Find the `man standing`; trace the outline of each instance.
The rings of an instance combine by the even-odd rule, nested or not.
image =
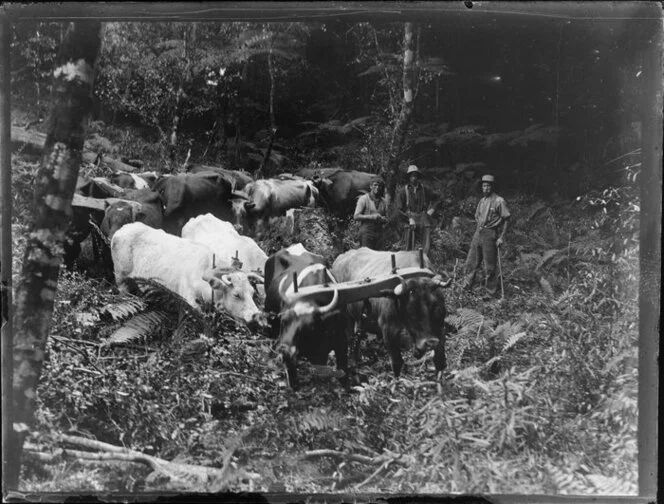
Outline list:
[[[387,207],[384,197],[385,185],[381,179],[375,179],[370,186],[370,192],[359,197],[354,214],[354,219],[360,222],[360,247],[368,247],[375,250],[382,250],[383,233],[384,225],[387,221],[386,215]]]
[[[408,220],[409,228],[406,229],[404,241],[406,245],[405,249],[410,250],[414,248],[414,241],[411,237],[413,232],[421,237],[422,246],[424,253],[428,255],[430,248],[431,222],[430,217],[434,214],[435,208],[432,197],[420,181],[421,172],[416,165],[410,165],[407,170],[407,175],[410,181],[397,193],[397,207],[400,214]]]
[[[472,288],[477,271],[482,261],[484,262],[485,278],[485,283],[488,296],[494,296],[498,288],[498,279],[496,271],[496,266],[498,255],[498,248],[503,244],[508,220],[511,215],[503,198],[494,193],[495,179],[493,175],[483,175],[482,180],[482,187],[483,197],[478,204],[475,215],[475,219],[477,223],[477,229],[473,237],[465,266],[466,274],[464,289],[468,290]]]

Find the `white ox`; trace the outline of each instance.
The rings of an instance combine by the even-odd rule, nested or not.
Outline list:
[[[283,216],[291,209],[307,206],[311,207],[315,205],[319,195],[319,191],[312,181],[293,176],[281,178],[263,179],[248,183],[243,192],[248,196],[248,201],[234,203],[233,210],[237,228],[244,230],[253,228],[257,223],[264,228],[270,218]]]
[[[263,279],[260,275],[238,271],[231,268],[212,267],[213,251],[204,244],[181,238],[138,222],[124,225],[113,236],[111,243],[111,250],[116,281],[120,289],[127,289],[124,280],[128,278],[142,278],[153,279],[183,297],[191,306],[198,308],[197,301],[209,302],[214,299],[215,310],[223,310],[251,325],[265,326],[265,319],[253,300],[254,290],[249,279],[262,283]]]
[[[182,229],[182,237],[194,241],[204,244],[210,248],[215,255],[216,266],[234,266],[236,254],[242,269],[263,274],[267,257],[264,251],[249,237],[240,235],[231,223],[223,221],[208,213],[190,219]]]

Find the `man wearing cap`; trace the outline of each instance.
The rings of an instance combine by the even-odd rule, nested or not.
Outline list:
[[[434,198],[430,191],[424,187],[420,180],[421,173],[419,169],[416,165],[410,165],[407,170],[407,174],[409,181],[397,194],[397,207],[400,213],[408,222],[410,229],[415,232],[421,237],[422,246],[424,253],[428,254],[430,249],[431,217],[434,214],[437,203],[434,202]],[[405,234],[406,249],[410,248],[408,241],[408,228]]]
[[[370,186],[370,192],[359,197],[354,214],[354,219],[360,222],[360,247],[368,247],[375,250],[382,250],[382,238],[384,225],[387,221],[386,216],[387,206],[384,197],[385,185],[382,179],[375,179]]]
[[[466,264],[466,274],[464,289],[468,290],[472,288],[477,271],[482,261],[484,262],[485,282],[488,295],[493,296],[497,293],[498,285],[498,279],[496,271],[496,266],[498,255],[498,248],[503,244],[508,220],[511,215],[503,198],[493,192],[495,181],[494,175],[483,175],[482,180],[482,187],[483,197],[478,204],[475,215],[475,219],[477,223],[477,229],[473,237],[468,254]]]

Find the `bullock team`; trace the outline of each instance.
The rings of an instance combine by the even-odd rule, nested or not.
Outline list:
[[[115,280],[120,289],[126,289],[128,278],[152,278],[178,294],[194,307],[204,302],[266,332],[274,339],[286,365],[289,384],[297,386],[297,360],[304,356],[314,364],[326,365],[329,352],[334,350],[337,367],[344,372],[341,382],[348,387],[348,354],[353,335],[366,331],[382,335],[395,376],[399,376],[403,366],[402,349],[412,348],[416,357],[434,349],[434,364],[438,373],[445,369],[445,305],[443,290],[447,285],[439,276],[410,278],[380,297],[347,305],[338,305],[338,292],[333,289],[326,299],[305,300],[293,295],[302,287],[360,280],[390,273],[392,269],[391,253],[364,247],[344,253],[329,267],[321,256],[308,251],[299,243],[268,256],[247,233],[260,233],[272,217],[284,215],[294,208],[319,204],[338,216],[351,216],[362,193],[376,197],[373,187],[378,177],[367,173],[337,169],[302,170],[296,174],[255,181],[246,173],[201,165],[189,166],[186,173],[174,175],[116,173],[110,177],[81,181],[77,187],[78,201],[104,201],[103,205],[75,205],[65,253],[66,264],[70,267],[80,251],[80,244],[95,226],[109,239]],[[417,251],[396,252],[397,267],[419,267],[421,259]],[[264,311],[260,310],[254,299],[256,292],[264,303]],[[430,268],[430,261],[424,254],[424,266]],[[355,343],[354,360],[359,360]]]

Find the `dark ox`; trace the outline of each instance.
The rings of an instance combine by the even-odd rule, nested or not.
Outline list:
[[[188,220],[195,216],[210,213],[222,220],[231,222],[233,217],[232,204],[233,193],[231,184],[223,175],[212,172],[203,172],[195,174],[182,174],[159,178],[152,189],[160,194],[164,205],[164,216],[163,229],[169,233],[179,236],[184,225]]]
[[[64,250],[64,262],[67,269],[72,269],[75,261],[80,254],[82,242],[90,235],[92,227],[90,221],[99,226],[104,218],[103,206],[101,200],[111,197],[123,197],[124,190],[103,177],[98,177],[90,179],[79,177],[76,185],[75,194],[89,198],[100,199],[100,204],[98,208],[72,204],[72,218],[65,235]],[[96,261],[101,256],[97,242],[93,239],[93,252]]]
[[[159,177],[159,175],[155,172],[131,173],[129,172],[119,171],[112,174],[108,177],[108,181],[124,189],[134,189],[134,190],[151,188]]]
[[[111,203],[107,202],[104,217],[101,223],[100,229],[109,240],[112,238],[116,231],[126,224],[134,222],[142,222],[151,227],[158,229],[162,227],[163,221],[163,203],[160,195],[149,189],[141,189],[127,192],[122,199]]]
[[[234,200],[233,208],[236,227],[244,231],[264,228],[270,218],[285,215],[288,210],[304,206],[314,206],[318,197],[318,190],[311,181],[298,178],[273,179],[258,180],[247,185],[244,191],[249,201]]]
[[[354,211],[359,196],[364,193],[369,191],[371,182],[381,177],[377,175],[359,171],[338,170],[323,177],[315,177],[314,182],[320,193],[320,204],[325,207],[332,213],[338,216],[345,217],[351,215]]]
[[[254,180],[252,176],[246,172],[235,170],[229,170],[221,167],[198,164],[189,164],[186,169],[187,172],[193,174],[205,172],[212,172],[221,174],[230,181],[234,190],[243,190],[247,184],[251,183]]]
[[[266,292],[265,311],[279,314],[271,323],[271,336],[278,339],[277,347],[285,362],[289,383],[292,388],[297,388],[297,357],[305,357],[315,365],[325,365],[330,351],[334,350],[338,369],[343,370],[345,374],[341,381],[344,386],[348,387],[347,366],[348,337],[353,325],[345,310],[336,308],[338,296],[337,292],[328,303],[322,306],[312,301],[292,301],[293,290],[293,273],[298,273],[298,286],[306,286],[322,284],[328,281],[334,284],[334,279],[323,263],[323,258],[304,249],[300,243],[269,256],[265,266],[265,280]]]
[[[303,168],[295,172],[295,175],[307,179],[326,178],[335,173],[344,170],[338,166],[337,167]]]
[[[363,323],[363,303],[355,303],[348,306],[349,313],[358,328],[381,335],[391,360],[392,369],[397,378],[400,374],[403,362],[400,350],[412,348],[415,357],[419,358],[427,351],[433,349],[435,369],[439,372],[443,371],[446,365],[445,348],[445,328],[444,321],[446,312],[443,288],[448,286],[438,276],[431,278],[424,277],[412,278],[404,281],[395,288],[392,296],[372,299],[368,302],[370,306],[370,312]],[[333,263],[333,273],[340,282],[352,281],[391,273],[391,253],[373,250],[364,247],[341,254]],[[401,251],[396,253],[396,267],[420,267],[419,253]],[[424,267],[430,267],[430,261],[425,257]]]

